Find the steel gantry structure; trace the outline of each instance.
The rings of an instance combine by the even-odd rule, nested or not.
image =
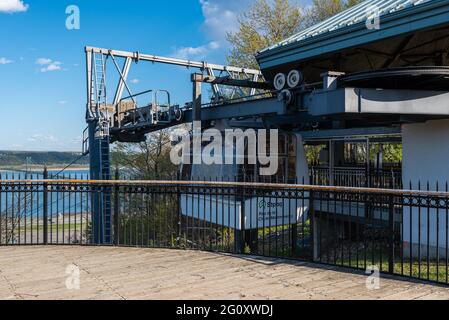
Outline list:
[[[254,109],[243,111],[238,108],[222,108],[226,100],[241,101],[246,100],[248,96],[255,96],[260,94],[260,90],[270,89],[270,85],[264,82],[262,73],[258,70],[164,57],[134,52],[130,52],[91,47],[86,47],[87,93],[86,120],[88,125],[83,135],[83,153],[90,156],[90,175],[93,180],[107,180],[111,179],[110,156],[110,142],[139,142],[145,140],[145,134],[186,122],[227,118],[245,115],[253,115],[260,112]],[[133,62],[146,62],[173,65],[195,70],[199,73],[192,74],[193,90],[193,101],[182,108],[176,105],[171,105],[169,92],[162,90],[149,90],[137,93],[133,93],[128,83],[128,76]],[[111,208],[111,195],[105,192],[93,197],[92,203],[94,225],[98,226],[94,232],[94,242],[111,243],[112,239]],[[202,114],[202,99],[201,86],[202,82],[210,84],[213,96],[209,106],[213,107]],[[110,101],[107,88],[109,83],[107,77],[109,60],[118,76],[118,83]],[[145,94],[152,94],[152,103],[142,106],[138,105],[136,98]],[[168,102],[164,104],[159,101],[160,94],[168,96]],[[125,90],[128,95],[124,97]]]

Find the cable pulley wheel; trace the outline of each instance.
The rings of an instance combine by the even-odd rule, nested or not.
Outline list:
[[[293,101],[293,96],[289,89],[285,89],[281,91],[278,96],[278,101],[283,102],[288,105],[289,104]]]
[[[293,89],[294,88],[298,87],[301,83],[302,84],[304,79],[302,74],[300,71],[296,70],[291,70],[288,75],[287,78],[287,83],[289,87]]]
[[[179,122],[183,119],[183,111],[179,109],[176,109],[174,112],[175,116],[175,120]]]
[[[280,91],[284,89],[286,84],[286,78],[285,74],[281,73],[279,73],[275,76],[274,81],[274,86],[276,90]]]

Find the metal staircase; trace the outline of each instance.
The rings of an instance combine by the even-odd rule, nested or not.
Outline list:
[[[95,102],[96,112],[98,116],[100,116],[99,112],[102,105],[106,105],[106,79],[105,81],[106,75],[106,68],[105,64],[106,60],[104,55],[94,53],[92,61],[93,76],[91,79],[91,101]]]
[[[101,138],[109,136],[110,118],[109,109],[107,108],[106,81],[106,59],[104,55],[100,54],[94,54],[93,58],[94,68],[94,76],[91,80],[95,82],[96,106],[96,112],[98,117],[99,123],[99,135]]]

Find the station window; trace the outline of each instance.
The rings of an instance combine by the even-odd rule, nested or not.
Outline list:
[[[237,165],[234,151],[234,164],[215,164],[209,165],[205,164],[183,164],[181,168],[181,178],[184,180],[228,181],[250,182],[273,183],[296,183],[297,140],[295,135],[280,134],[278,144],[279,148],[277,156],[278,158],[278,169],[275,175],[269,176],[261,176],[260,173],[261,166],[257,160],[255,165],[248,158],[248,141],[245,141],[245,155],[236,155],[244,158],[244,165]],[[270,149],[270,144],[269,137],[268,137],[267,153]],[[190,155],[191,163],[194,158]]]
[[[241,167],[239,176],[241,181],[251,182],[272,183],[296,183],[296,178],[297,140],[295,135],[282,134],[279,136],[278,147],[278,169],[275,175],[269,176],[263,176],[259,175],[261,166],[258,161],[256,165],[252,164],[249,164],[247,157],[248,153],[246,149],[245,156],[245,164]],[[270,150],[270,143],[268,136],[268,144],[266,150]]]

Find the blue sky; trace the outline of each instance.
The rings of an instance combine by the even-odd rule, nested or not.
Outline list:
[[[237,26],[237,15],[254,0],[182,0],[160,1],[129,0],[125,1],[111,0],[0,0],[0,93],[1,124],[0,129],[0,150],[36,150],[81,151],[81,134],[86,125],[84,121],[86,98],[84,46],[88,45],[116,49],[220,63],[225,63],[225,55],[228,49],[225,39],[225,31],[233,31]],[[191,99],[191,88],[188,71],[178,68],[148,64],[138,68],[133,66],[130,76],[134,91],[159,88],[170,89],[174,101],[182,104]],[[77,5],[80,10],[80,30],[67,30],[66,25],[66,8],[70,5]]]

